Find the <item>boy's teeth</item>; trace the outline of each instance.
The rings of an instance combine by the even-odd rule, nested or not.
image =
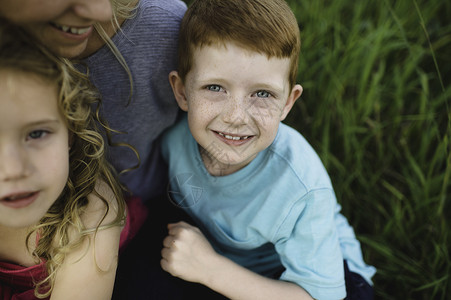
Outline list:
[[[218,134],[226,138],[226,139],[235,140],[243,140],[248,138],[250,136],[237,137],[239,136],[232,136],[228,135],[218,132]]]

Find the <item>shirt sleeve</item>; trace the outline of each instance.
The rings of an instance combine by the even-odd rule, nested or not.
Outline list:
[[[286,270],[282,273],[280,280],[296,283],[304,289],[315,299],[343,299],[346,295],[344,276],[343,259],[339,245],[338,237],[334,223],[334,215],[336,204],[335,196],[332,189],[317,189],[308,193],[294,204],[279,229],[276,235],[275,247]]]

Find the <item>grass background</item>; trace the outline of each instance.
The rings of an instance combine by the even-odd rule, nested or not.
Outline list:
[[[300,131],[316,149],[329,172],[339,201],[343,207],[343,213],[349,220],[362,244],[366,262],[378,268],[374,279],[376,299],[449,299],[451,292],[450,222],[451,218],[450,196],[451,192],[451,102],[451,0],[379,0],[365,1],[287,0],[298,19],[301,30],[302,46],[298,79],[304,88],[304,93],[285,122]]]

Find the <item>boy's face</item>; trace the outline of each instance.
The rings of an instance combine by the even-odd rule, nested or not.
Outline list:
[[[69,168],[69,155],[68,130],[57,106],[57,92],[56,85],[42,80],[36,76],[26,73],[9,70],[0,70],[0,228],[23,228],[37,223],[43,216],[61,193],[67,181]]]
[[[204,163],[212,175],[226,175],[234,172],[244,167],[254,159],[258,153],[268,147],[273,141],[276,135],[280,121],[285,118],[295,101],[302,93],[301,85],[296,85],[290,90],[288,79],[290,59],[268,58],[264,55],[244,49],[232,43],[227,43],[226,47],[220,46],[206,46],[195,50],[192,68],[186,77],[184,85],[176,72],[171,73],[170,80],[180,107],[188,113],[188,120],[190,129],[200,148]]]

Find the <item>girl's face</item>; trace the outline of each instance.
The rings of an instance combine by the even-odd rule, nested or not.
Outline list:
[[[97,22],[105,22],[111,20],[112,16],[112,10],[110,0],[2,0],[0,7],[0,17],[3,17],[22,27],[57,55],[68,58],[73,58],[83,54],[93,33],[93,25]]]
[[[0,227],[17,228],[24,228],[38,223],[63,190],[68,179],[69,165],[69,149],[68,130],[64,120],[59,111],[57,103],[58,99],[57,88],[55,84],[44,80],[34,74],[9,70],[0,70]]]

